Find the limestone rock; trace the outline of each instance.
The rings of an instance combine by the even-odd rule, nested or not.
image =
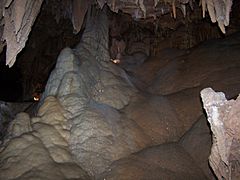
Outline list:
[[[203,17],[205,17],[205,11],[208,10],[212,22],[218,22],[218,25],[222,32],[225,33],[225,26],[228,26],[229,24],[230,19],[230,15],[232,4],[233,3],[232,0],[201,0],[200,3],[202,5]]]
[[[118,111],[129,104],[131,98],[137,91],[128,78],[125,72],[110,61],[108,49],[108,22],[107,17],[103,12],[92,9],[88,14],[86,28],[81,40],[77,47],[73,50],[69,48],[64,49],[59,56],[56,66],[49,78],[42,100],[50,96],[54,96],[58,98],[59,102],[65,111],[63,114],[69,121],[70,133],[68,143],[76,162],[93,176],[102,173],[114,161],[146,147],[151,142],[150,138],[143,133],[137,123],[128,118]],[[56,109],[52,114],[58,114],[59,110]],[[92,11],[98,15],[93,18]],[[39,116],[41,113],[42,106],[39,111]]]
[[[235,100],[227,100],[224,93],[220,92],[216,93],[215,91],[210,88],[206,88],[201,91],[201,95],[204,107],[208,116],[208,120],[210,124],[213,135],[213,143],[209,160],[210,164],[216,175],[219,179],[223,178],[228,179],[236,179],[236,180],[240,178],[240,151],[239,153],[240,145],[240,138],[239,140],[240,134],[240,111],[239,106],[240,108],[240,96]]]
[[[120,113],[108,106],[94,103],[93,105],[86,109],[84,113],[73,119],[73,126],[71,129],[71,135],[70,144],[72,151],[76,158],[84,169],[88,170],[91,174],[95,175],[105,171],[107,167],[109,167],[112,162],[126,156],[143,148],[150,144],[150,139],[144,134],[136,123],[119,114]]]
[[[166,97],[168,100],[169,104],[172,108],[179,120],[179,122],[182,122],[182,132],[185,132],[191,128],[192,126],[203,113],[202,110],[202,108],[199,96],[197,94],[199,93],[200,89],[198,88],[190,88],[192,89],[187,89],[179,92],[168,95]]]
[[[56,17],[57,23],[61,17],[67,18],[71,19],[75,32],[78,33],[81,29],[88,7],[97,3],[103,9],[105,2],[113,12],[117,12],[120,10],[131,15],[134,19],[149,18],[153,18],[154,20],[162,15],[171,13],[175,19],[177,16],[177,9],[181,10],[184,18],[188,13],[186,13],[188,8],[185,6],[189,6],[193,11],[193,0],[133,0],[129,1],[123,0],[106,0],[108,1],[100,0],[93,1],[75,0],[71,1],[65,0],[59,1],[55,1],[55,5],[52,10]],[[36,18],[40,10],[43,0],[37,0],[33,1],[29,0],[24,0],[20,1],[16,0],[4,1],[0,1],[0,25],[4,25],[4,33],[2,36],[2,31],[0,26],[0,36],[7,44],[0,42],[0,53],[3,46],[7,45],[7,60],[6,65],[13,66],[16,60],[17,54],[24,48],[30,32]],[[231,7],[232,9],[232,0],[201,0],[200,3],[202,5],[203,13],[203,17],[205,17],[205,11],[208,10],[212,22],[218,22],[218,25],[222,32],[225,33],[225,26],[229,26]]]
[[[0,135],[1,139],[2,139],[6,131],[6,126],[10,121],[14,119],[14,115],[11,110],[11,109],[7,103],[2,101],[0,101]]]
[[[138,82],[135,82],[135,85],[141,89],[146,89],[157,79],[158,71],[168,65],[169,62],[173,61],[179,57],[180,56],[184,55],[186,53],[182,50],[181,50],[170,48],[165,48],[160,51],[158,56],[148,57],[144,63],[140,66],[135,69],[134,68],[133,74],[136,80],[137,78]]]
[[[146,149],[149,146],[155,145],[169,141],[177,141],[202,113],[199,104],[193,108],[198,100],[199,81],[204,81],[210,73],[212,78],[207,82],[219,81],[218,77],[211,71],[215,64],[207,61],[190,60],[182,61],[186,56],[161,63],[157,78],[150,77],[152,83],[149,88],[155,95],[151,95],[145,92],[139,92],[131,82],[128,74],[118,66],[111,62],[108,50],[108,29],[108,19],[106,15],[106,8],[102,11],[93,8],[88,11],[86,25],[81,41],[74,49],[66,48],[60,54],[55,68],[50,76],[39,106],[37,117],[30,118],[28,114],[24,113],[19,114],[8,129],[8,135],[0,151],[0,179],[29,179],[33,178],[44,179],[89,179],[88,173],[95,178],[108,178],[117,179],[121,178],[138,179],[155,179],[161,177],[168,179],[206,179],[202,170],[194,162],[200,162],[190,148],[183,149],[178,143],[166,144]],[[229,68],[234,70],[229,79],[239,74],[237,68],[231,65],[231,59],[229,65],[222,71],[217,68],[213,71],[218,71],[218,75],[222,73],[229,73]],[[226,67],[224,59],[218,61],[221,67]],[[209,66],[202,76],[199,72],[205,66]],[[180,68],[183,63],[185,67],[189,73]],[[234,85],[238,84],[238,79],[230,82]],[[177,78],[176,84],[171,83]],[[203,53],[201,48],[198,53]],[[195,79],[191,81],[193,74]],[[238,52],[236,48],[233,52]],[[185,75],[180,77],[177,75]],[[192,157],[187,152],[191,153]]]
[[[76,34],[77,33],[81,30],[81,29],[84,19],[86,13],[88,9],[89,4],[90,6],[90,1],[78,0],[73,0],[72,3],[72,23]]]
[[[149,87],[149,91],[155,94],[168,95],[174,93],[192,88],[198,88],[202,89],[211,85],[213,87],[219,90],[227,92],[229,96],[233,96],[237,94],[237,90],[239,89],[240,79],[240,73],[239,69],[240,63],[236,59],[237,55],[239,51],[239,34],[235,34],[224,39],[215,41],[210,41],[206,44],[202,44],[197,48],[193,49],[190,53],[182,56],[177,57],[155,73],[157,74]],[[199,91],[194,95],[199,97]],[[213,54],[210,52],[218,52]],[[230,50],[227,48],[232,47]]]
[[[212,172],[208,163],[208,158],[210,154],[211,146],[212,144],[210,131],[210,127],[208,127],[207,121],[204,115],[202,115],[198,120],[192,127],[189,131],[186,132],[179,142],[184,148],[191,156],[194,160],[196,164],[200,167],[208,178],[212,180],[216,178],[215,177]]]
[[[118,179],[122,180],[143,179],[169,179],[178,180],[193,179],[200,180],[207,179],[203,174],[200,168],[195,165],[193,159],[186,153],[182,147],[174,143],[172,144],[165,144],[158,146],[151,147],[122,159],[113,163],[109,169],[97,179],[106,179],[113,180]]]
[[[14,121],[11,122],[9,127],[8,128],[8,132],[9,130],[8,135],[10,135],[12,137],[17,137],[32,130],[30,119],[30,117],[27,113],[23,113],[24,112],[17,114],[17,115]]]
[[[0,151],[0,161],[1,165],[0,170],[0,179],[24,179],[29,180],[33,178],[38,179],[63,179],[61,180],[70,179],[90,179],[86,172],[81,169],[74,161],[70,152],[67,141],[69,138],[70,130],[67,124],[67,120],[64,116],[64,111],[56,98],[48,96],[39,111],[39,116],[30,119],[28,114],[24,113],[18,114],[15,120],[12,121],[8,129],[8,134]]]
[[[122,56],[120,66],[121,67],[125,70],[130,72],[137,68],[138,66],[142,65],[147,58],[147,55],[146,54],[141,52],[136,52],[138,53],[133,53],[132,55],[128,55]]]
[[[31,30],[31,28],[40,10],[43,0],[39,0],[33,1],[24,0],[22,1],[13,1],[6,9],[4,6],[4,21],[5,23],[4,28],[3,39],[6,40],[7,47],[6,58],[6,65],[9,65],[9,67],[13,66],[16,60],[17,55],[25,46],[25,44],[28,38],[28,36]]]
[[[183,135],[184,131],[184,124],[177,116],[174,110],[166,97],[149,95],[147,96],[139,95],[132,99],[132,102],[123,110],[128,118],[133,120],[140,126],[142,130],[147,136],[151,138],[153,144],[158,145],[167,142],[171,142],[176,141]]]
[[[11,122],[19,112],[25,111],[31,104],[32,103],[12,103],[1,101],[0,102],[0,140],[2,140],[6,134],[7,132],[8,127]],[[23,113],[21,114],[19,114],[20,119],[23,119],[20,117],[25,117],[24,119],[28,120],[29,118],[27,114]]]

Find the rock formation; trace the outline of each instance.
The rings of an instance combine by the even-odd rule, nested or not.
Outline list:
[[[219,180],[223,178],[227,180],[236,180],[240,178],[240,151],[239,153],[240,145],[240,96],[235,100],[227,100],[223,92],[219,92],[217,93],[210,88],[207,88],[201,91],[201,95],[204,107],[206,111],[213,135],[213,143],[211,151],[211,154],[209,158],[210,164]]]
[[[141,18],[152,17],[156,18],[159,14],[164,13],[164,4],[171,7],[173,17],[176,18],[177,16],[177,12],[176,8],[179,8],[182,12],[185,18],[186,14],[186,6],[189,5],[192,9],[194,8],[193,4],[193,0],[138,0],[134,0],[130,1],[118,0],[119,1],[113,0],[109,0],[111,1],[107,1],[107,2],[109,6],[114,12],[118,12],[118,10],[122,10],[124,12],[131,14],[135,19]],[[225,33],[225,26],[229,25],[231,6],[232,8],[232,0],[200,0],[200,4],[202,7],[203,17],[205,17],[206,10],[207,11],[208,11],[211,18],[212,22],[218,22],[218,25],[223,33]],[[103,4],[103,1],[100,1],[100,4]]]
[[[198,120],[184,135],[179,142],[182,147],[188,152],[195,162],[202,170],[206,176],[207,178],[212,180],[216,179],[213,173],[210,168],[208,161],[208,158],[210,154],[212,142],[211,137],[211,131],[208,125],[205,115],[202,115]]]
[[[1,150],[1,179],[9,179],[17,177],[28,179],[34,174],[34,177],[44,178],[66,179],[77,178],[88,179],[87,175],[79,166],[83,167],[87,172],[93,176],[103,172],[109,167],[112,162],[139,150],[147,146],[151,143],[151,139],[142,132],[138,125],[132,120],[127,118],[118,111],[124,107],[129,103],[130,99],[137,91],[128,78],[124,71],[114,65],[110,60],[108,49],[108,22],[107,17],[104,13],[93,11],[88,13],[88,21],[85,32],[79,45],[73,50],[69,48],[64,49],[59,56],[57,65],[50,77],[41,102],[37,117],[30,118],[26,113],[19,114],[15,120],[10,124],[5,142]],[[22,160],[17,162],[15,160],[9,164],[6,160],[14,156]],[[97,13],[97,17],[90,15]],[[31,164],[33,158],[35,163]],[[35,153],[31,153],[33,148]],[[51,172],[47,171],[51,168]]]
[[[100,0],[94,1],[74,0],[72,1],[64,0],[55,2],[56,6],[53,9],[53,13],[56,14],[56,19],[58,22],[61,16],[71,19],[76,34],[80,31],[85,15],[89,6],[95,3],[97,3],[101,9],[105,3],[110,7],[113,12],[117,12],[120,10],[131,15],[136,19],[153,17],[155,19],[163,14],[172,12],[172,15],[175,19],[177,15],[177,8],[180,9],[185,17],[187,13],[186,6],[189,5],[193,9],[194,0],[133,0],[129,1],[121,0]],[[41,7],[43,0],[35,0],[37,1],[25,0],[21,1],[15,0],[6,0],[0,2],[0,35],[2,39],[0,43],[0,52],[2,52],[3,47],[7,44],[7,56],[6,63],[10,68],[15,63],[17,55],[25,46],[27,40],[32,27]],[[200,3],[202,5],[203,17],[205,17],[205,10],[209,12],[212,22],[218,22],[218,25],[223,33],[225,33],[225,26],[229,26],[230,17],[230,13],[232,5],[232,0],[201,0]]]
[[[58,62],[48,81],[43,97],[52,96],[57,96],[62,105],[69,113],[66,117],[71,120],[71,134],[69,144],[72,152],[81,166],[88,170],[91,175],[95,175],[104,171],[113,161],[131,153],[139,150],[147,146],[150,142],[148,138],[141,132],[136,123],[120,114],[118,111],[127,105],[134,94],[136,90],[129,80],[124,71],[117,67],[110,61],[110,57],[108,51],[108,23],[107,16],[100,13],[97,19],[90,16],[91,12],[89,12],[88,19],[85,32],[80,43],[75,50],[67,49],[63,50],[58,59]]]
[[[18,114],[15,120],[11,122],[3,146],[1,146],[0,154],[1,168],[0,179],[30,179],[34,178],[43,179],[58,179],[62,180],[71,179],[80,179],[84,180],[89,178],[86,172],[81,169],[75,162],[69,150],[68,143],[69,135],[69,127],[66,119],[63,115],[64,111],[56,98],[52,97],[48,97],[45,101],[43,106],[39,109],[38,116],[34,118],[30,118],[28,114],[24,113]]]
[[[21,1],[1,1],[1,3],[0,7],[2,11],[4,19],[3,20],[4,25],[3,36],[3,40],[5,40],[7,45],[6,59],[6,63],[10,68],[15,63],[17,55],[25,46],[27,40],[33,24],[40,10],[43,0],[30,1],[28,0],[25,0]]]
[[[113,163],[109,169],[97,179],[107,179],[111,180],[122,179],[130,180],[135,179],[174,179],[183,180],[187,179],[202,180],[207,178],[203,173],[201,169],[195,164],[193,159],[189,155],[181,146],[175,143],[168,144],[164,144],[157,146],[152,147],[131,155],[127,157]]]
[[[26,180],[34,178],[43,179],[119,179],[123,177],[127,179],[154,179],[161,177],[168,179],[207,179],[212,177],[207,162],[211,140],[199,97],[200,90],[210,84],[219,89],[228,91],[228,96],[232,96],[239,92],[240,86],[240,75],[238,58],[239,54],[239,33],[223,40],[211,41],[187,52],[180,50],[169,49],[161,52],[160,56],[146,59],[146,54],[139,63],[133,63],[131,67],[124,72],[125,65],[115,64],[111,61],[109,43],[109,19],[106,15],[109,9],[105,6],[103,10],[93,7],[88,10],[84,31],[79,44],[73,49],[68,47],[62,50],[59,56],[55,67],[50,75],[36,113],[33,117],[24,112],[18,114],[10,124],[0,150],[0,179],[22,179]],[[139,59],[136,53],[128,56],[127,63]],[[195,148],[199,146],[204,147],[204,152]],[[118,44],[123,48],[123,44]]]
[[[6,134],[7,128],[9,124],[15,117],[19,112],[22,112],[29,108],[29,105],[30,107],[32,103],[9,103],[1,101],[0,102],[0,142],[1,142]]]
[[[230,17],[230,13],[232,5],[232,0],[201,0],[200,3],[202,5],[203,17],[205,17],[205,11],[208,11],[211,18],[211,21],[215,23],[216,22],[218,22],[218,25],[222,32],[225,33],[225,26],[227,26],[229,25]]]

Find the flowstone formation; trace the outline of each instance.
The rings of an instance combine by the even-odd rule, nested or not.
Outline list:
[[[210,124],[213,135],[213,143],[211,151],[211,154],[209,158],[210,164],[219,180],[223,178],[227,180],[236,180],[240,178],[240,126],[240,96],[235,100],[227,100],[223,92],[216,92],[210,88],[207,88],[201,91],[201,95],[204,107],[208,116],[208,120]]]
[[[49,96],[57,97],[61,105],[68,113],[64,115],[69,122],[70,128],[70,134],[69,145],[71,151],[79,165],[91,175],[96,177],[100,174],[108,170],[113,162],[145,148],[151,145],[155,145],[167,142],[177,141],[192,124],[185,123],[178,119],[175,112],[165,97],[151,95],[147,96],[135,88],[126,72],[112,62],[109,55],[108,38],[108,19],[106,15],[99,10],[93,10],[88,12],[86,27],[80,43],[75,49],[65,48],[59,56],[57,65],[49,78],[42,100]],[[155,108],[161,106],[160,109]]]
[[[88,174],[95,176],[104,171],[114,161],[150,145],[151,141],[134,121],[125,117],[126,116],[118,111],[124,107],[129,103],[130,99],[137,91],[131,83],[123,70],[115,66],[110,60],[108,49],[108,19],[105,13],[95,10],[88,12],[88,18],[85,32],[79,45],[74,49],[67,48],[63,50],[59,56],[57,64],[49,79],[36,117],[30,118],[28,114],[24,113],[18,114],[15,120],[10,124],[0,155],[1,162],[0,173],[0,179],[31,179],[31,177],[42,179],[89,179]]]
[[[0,179],[57,179],[119,179],[123,177],[130,180],[135,179],[156,179],[160,177],[167,179],[213,179],[207,164],[211,140],[208,127],[204,118],[198,92],[209,84],[219,88],[225,88],[229,90],[229,94],[233,95],[239,88],[239,62],[236,58],[239,54],[239,36],[235,36],[225,40],[214,41],[208,44],[204,44],[187,54],[179,53],[169,48],[166,54],[155,60],[148,59],[140,65],[131,64],[131,73],[125,71],[121,68],[121,64],[114,64],[109,55],[109,20],[107,15],[109,11],[106,7],[102,10],[92,7],[88,12],[84,31],[80,43],[73,49],[67,48],[63,49],[58,58],[56,65],[49,78],[35,117],[31,117],[26,113],[20,113],[10,124],[0,151]],[[225,82],[229,82],[227,88]],[[202,147],[202,151],[197,148]]]
[[[61,180],[72,179],[90,179],[86,172],[81,169],[74,161],[68,147],[69,131],[68,123],[63,115],[64,111],[58,101],[55,97],[48,97],[41,108],[39,109],[37,117],[32,118],[31,119],[27,113],[19,113],[9,126],[7,135],[4,142],[0,150],[0,179],[25,179],[23,180],[32,179],[57,179]]]
[[[88,12],[86,27],[80,43],[75,49],[65,48],[60,54],[55,68],[50,76],[39,106],[37,116],[32,118],[26,113],[21,113],[11,122],[0,153],[1,164],[0,171],[0,179],[31,179],[31,177],[42,179],[50,178],[55,179],[89,179],[88,173],[91,177],[101,177],[103,173],[109,171],[112,163],[150,146],[172,141],[177,141],[191,125],[187,123],[184,125],[182,121],[178,119],[174,111],[166,98],[161,96],[157,97],[153,95],[146,96],[137,90],[130,80],[125,71],[111,62],[108,50],[108,20],[105,9],[105,13],[99,10],[93,9]],[[201,170],[195,165],[194,177],[201,177]],[[176,159],[170,163],[170,169],[174,168]],[[145,109],[145,115],[141,117],[137,114]],[[188,177],[189,173],[185,172],[183,177]],[[194,166],[191,161],[188,166],[190,167]],[[177,169],[176,174],[182,174]],[[178,153],[178,148],[173,145]],[[191,158],[185,154],[187,159]],[[138,104],[141,106],[133,107]],[[181,150],[178,154],[182,155]],[[155,108],[161,106],[161,109]]]
[[[73,50],[67,48],[62,51],[58,59],[58,62],[48,81],[43,98],[49,96],[56,96],[61,104],[68,113],[64,116],[70,121],[70,135],[69,144],[71,151],[75,157],[77,162],[92,175],[98,174],[104,171],[113,161],[131,153],[139,150],[147,146],[150,142],[135,122],[121,114],[118,110],[128,105],[130,99],[137,91],[131,83],[123,70],[115,66],[110,60],[108,49],[108,20],[106,14],[94,11],[90,11],[88,15],[87,25],[80,44]]]
[[[0,102],[0,144],[1,144],[4,137],[6,133],[8,125],[15,117],[18,113],[23,111],[29,108],[29,105],[30,107],[32,103],[12,103],[1,101]]]

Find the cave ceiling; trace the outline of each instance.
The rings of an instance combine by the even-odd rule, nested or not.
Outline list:
[[[159,18],[165,14],[171,14],[172,18],[175,19],[179,16],[187,16],[189,11],[193,11],[196,4],[202,7],[202,17],[206,17],[206,12],[208,13],[213,23],[217,23],[223,34],[225,34],[225,26],[229,26],[230,13],[232,5],[232,0],[202,0],[198,1],[192,0],[92,0],[88,1],[82,0],[57,0],[55,1],[45,0],[45,3],[49,4],[53,4],[51,9],[55,15],[58,22],[61,17],[71,19],[75,33],[79,32],[83,23],[84,17],[90,5],[94,4],[102,8],[106,3],[114,13],[121,11],[130,14],[135,20],[152,18],[153,19]],[[0,0],[0,34],[1,38],[0,45],[0,52],[2,52],[3,47],[7,45],[6,58],[6,63],[10,68],[14,65],[18,53],[24,48],[33,25],[41,9],[44,0]]]

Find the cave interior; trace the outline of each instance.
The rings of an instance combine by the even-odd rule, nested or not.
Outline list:
[[[216,179],[240,179],[240,100],[239,96],[240,88],[240,2],[236,0],[123,0],[62,0],[51,1],[47,0],[10,0],[0,1],[0,36],[2,36],[0,45],[0,179],[22,179],[26,180],[37,179],[58,179],[144,180],[187,179],[191,180]],[[11,27],[16,28],[11,33]]]

